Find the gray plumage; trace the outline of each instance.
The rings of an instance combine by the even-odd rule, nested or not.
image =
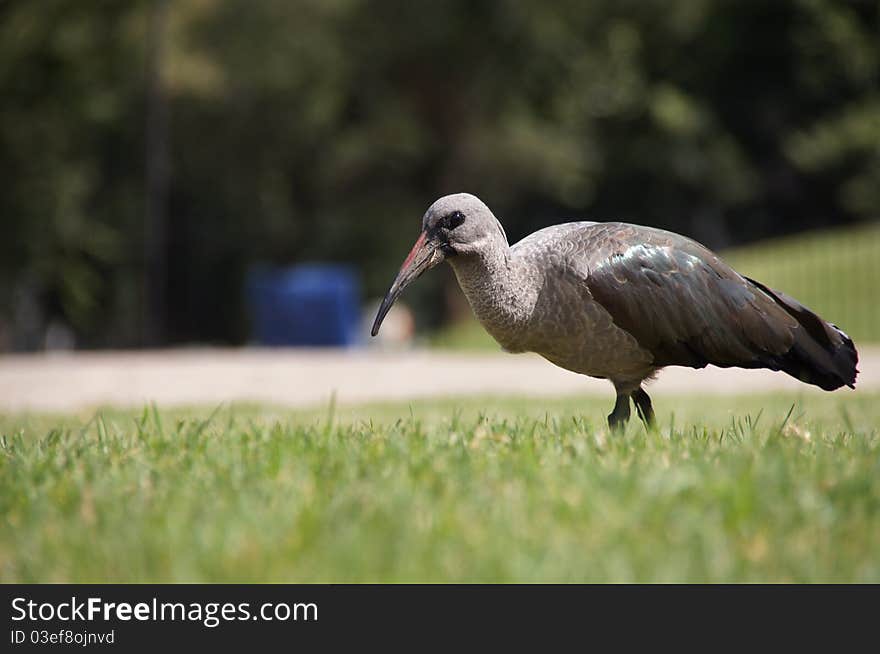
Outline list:
[[[387,310],[406,285],[426,270],[445,260],[450,263],[478,321],[506,351],[535,352],[560,367],[582,374],[611,380],[619,397],[608,422],[615,428],[628,419],[630,397],[646,424],[653,421],[651,402],[641,385],[665,366],[677,365],[701,368],[707,365],[781,370],[805,382],[830,390],[855,384],[857,352],[846,334],[787,296],[737,273],[710,250],[690,239],[668,231],[617,222],[572,222],[541,229],[509,247],[503,228],[485,204],[471,194],[455,194],[438,199],[425,213],[421,236],[383,302],[372,331],[375,336]]]

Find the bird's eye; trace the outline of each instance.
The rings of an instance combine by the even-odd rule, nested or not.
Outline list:
[[[443,225],[446,229],[451,230],[455,229],[463,223],[465,219],[465,217],[462,212],[458,211],[454,211],[444,217],[443,221]]]

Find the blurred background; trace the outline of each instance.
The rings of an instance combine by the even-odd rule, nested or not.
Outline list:
[[[2,0],[0,14],[0,351],[150,347],[198,344],[350,344],[364,340],[363,315],[384,292],[418,232],[421,215],[434,198],[463,190],[480,196],[501,219],[512,242],[541,227],[566,220],[623,220],[679,231],[717,249],[742,271],[797,297],[861,341],[880,341],[880,3],[875,0],[595,0],[591,2],[280,0]],[[473,323],[449,269],[442,267],[406,291],[410,312],[389,329],[403,341],[416,331],[437,346],[482,347],[489,341]]]

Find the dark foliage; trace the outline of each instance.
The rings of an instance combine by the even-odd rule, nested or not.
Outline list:
[[[681,231],[715,248],[803,229],[876,218],[880,194],[880,2],[815,0],[748,1],[670,0],[528,3],[488,0],[433,3],[296,0],[176,0],[169,4],[161,65],[162,101],[169,112],[169,171],[164,248],[167,275],[165,340],[240,342],[247,337],[240,290],[246,269],[254,261],[339,260],[359,266],[369,294],[380,294],[416,233],[423,209],[440,194],[466,190],[481,196],[502,218],[511,240],[564,217],[627,220]],[[33,335],[53,320],[71,325],[84,346],[131,345],[143,342],[149,249],[145,249],[148,57],[152,1],[18,1],[0,2],[0,220],[0,340],[8,347],[40,347]],[[439,275],[423,283],[413,297],[428,322],[443,318]]]

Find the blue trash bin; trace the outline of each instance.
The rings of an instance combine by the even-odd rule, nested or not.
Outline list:
[[[360,305],[358,276],[350,266],[323,264],[309,264],[279,269],[264,267],[255,268],[248,274],[247,289],[247,303],[249,308],[253,339],[257,344],[267,346],[353,346],[359,341]]]

